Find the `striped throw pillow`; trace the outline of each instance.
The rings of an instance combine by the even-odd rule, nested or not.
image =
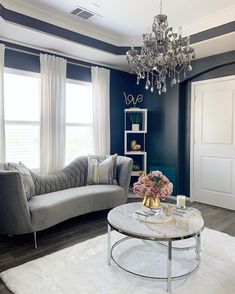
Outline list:
[[[88,185],[97,184],[106,184],[115,185],[117,184],[116,175],[116,164],[117,154],[110,156],[105,156],[89,155],[88,158],[88,174],[87,183]]]

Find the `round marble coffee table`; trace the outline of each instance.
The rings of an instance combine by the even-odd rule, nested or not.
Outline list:
[[[113,253],[114,248],[118,247],[121,243],[126,241],[130,238],[134,238],[159,242],[160,245],[167,246],[167,274],[165,278],[155,276],[151,278],[167,281],[167,291],[171,294],[171,284],[172,280],[183,278],[195,272],[200,267],[201,233],[204,227],[204,221],[199,211],[195,209],[188,215],[182,217],[173,215],[171,220],[167,222],[154,224],[141,221],[133,217],[133,213],[142,207],[142,203],[137,202],[137,203],[124,204],[115,208],[110,211],[107,217],[108,229],[108,264],[111,265],[111,259],[121,268],[126,271],[139,276],[150,278],[151,277],[135,273],[119,265],[118,261],[114,258]],[[191,270],[182,275],[172,276],[172,249],[181,250],[189,250],[195,248],[197,262],[195,267]],[[179,248],[172,246],[173,241],[188,239],[193,237],[195,238],[195,245],[187,247]],[[111,230],[114,230],[126,236],[111,246]],[[166,241],[166,245],[164,245]]]

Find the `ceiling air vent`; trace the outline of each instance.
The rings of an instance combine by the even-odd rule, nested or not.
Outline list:
[[[79,17],[86,20],[90,19],[95,16],[97,15],[93,13],[92,12],[81,7],[77,7],[69,14],[71,14],[75,16]]]

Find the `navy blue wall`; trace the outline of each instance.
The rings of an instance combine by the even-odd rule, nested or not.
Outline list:
[[[110,69],[110,116],[111,138],[111,153],[117,153],[123,156],[124,150],[124,137],[123,133],[124,127],[124,110],[126,106],[124,97],[123,92],[134,94],[137,89],[136,88],[135,77],[125,72],[113,69]],[[5,66],[10,68],[14,68],[29,71],[36,72],[40,72],[40,66],[39,57],[34,55],[29,54],[10,50],[6,49],[5,60]],[[91,82],[91,72],[90,68],[87,68],[68,63],[67,68],[67,78],[74,79]]]
[[[235,75],[235,51],[226,53],[193,61],[193,71],[189,73],[188,77],[178,85],[172,88],[168,86],[167,93],[160,96],[156,93],[152,93],[144,88],[144,82],[140,86],[141,90],[144,95],[144,105],[148,110],[148,130],[147,139],[148,163],[148,169],[162,169],[174,184],[174,194],[181,194],[190,195],[189,187],[190,171],[190,126],[191,122],[190,118],[191,108],[191,83],[195,81],[208,79],[231,75]]]
[[[136,86],[136,80],[134,76],[127,73],[115,70],[111,70],[110,81],[110,108],[111,130],[111,149],[112,153],[124,154],[124,110],[126,107],[125,101],[123,93],[136,95],[136,91],[140,90]]]
[[[40,72],[40,68],[39,57],[32,55],[14,51],[6,49],[5,54],[5,65],[6,67],[19,69],[27,71],[36,72]]]
[[[157,168],[162,170],[171,180],[174,184],[174,194],[181,193],[189,195],[189,186],[190,114],[190,88],[193,81],[206,79],[235,74],[235,51],[228,53],[202,59],[193,62],[193,71],[188,75],[187,80],[183,80],[180,84],[173,88],[169,87],[167,93],[160,96],[156,93],[152,94],[144,89],[144,82],[141,86],[136,86],[135,81],[135,77],[124,72],[111,69],[111,82],[110,86],[111,98],[110,104],[111,118],[111,152],[116,153],[123,154],[124,107],[126,107],[124,102],[123,91],[136,95],[142,93],[145,99],[141,107],[146,107],[148,110],[148,131],[146,145],[146,149],[148,152],[148,170]],[[57,36],[119,55],[123,54],[128,49],[124,47],[118,47],[65,29],[4,8],[0,3],[0,14],[6,21],[27,26],[49,34]],[[6,66],[19,69],[38,72],[40,69],[39,58],[33,55],[6,50]],[[197,42],[228,33],[233,32],[235,27],[235,22],[231,22],[196,34],[191,36],[192,43]],[[67,78],[89,81],[91,80],[91,73],[90,69],[69,64],[67,70]],[[14,44],[10,44],[10,46],[24,48],[24,47]],[[29,49],[33,52],[39,53],[39,51],[34,49]],[[79,63],[85,63],[80,60]]]
[[[148,133],[146,137],[146,149],[148,153],[148,169],[161,169],[170,179],[174,185],[174,194],[182,193],[189,196],[189,180],[190,176],[189,172],[190,158],[190,133],[191,83],[198,80],[208,79],[235,74],[235,51],[197,60],[193,62],[193,71],[178,85],[172,88],[168,86],[167,93],[160,96],[156,93],[152,93],[144,88],[144,82],[139,86],[136,85],[136,77],[125,72],[110,69],[110,84],[111,142],[111,153],[123,154],[124,138],[123,134],[124,126],[124,110],[126,106],[123,93],[137,95],[141,93],[144,94],[144,103],[140,106],[148,109]],[[6,50],[5,65],[8,67],[31,71],[40,72],[39,57],[29,54]],[[86,81],[91,81],[91,72],[89,68],[68,64],[67,73],[68,78]]]
[[[179,134],[178,130],[179,122],[179,85],[177,85],[173,88],[168,85],[167,93],[160,95],[156,92],[152,93],[144,88],[145,86],[143,81],[140,86],[144,95],[144,107],[148,109],[148,132],[146,138],[146,149],[148,153],[147,161],[148,171],[159,169],[167,175],[174,185],[174,194],[177,194],[178,190],[177,186],[178,164],[178,145],[179,143],[178,138]],[[175,99],[171,99],[173,95]]]

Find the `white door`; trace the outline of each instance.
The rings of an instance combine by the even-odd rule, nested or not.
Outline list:
[[[191,150],[191,182],[190,184],[192,200],[226,208],[235,210],[235,76],[223,78],[200,82],[192,84],[192,101]]]

